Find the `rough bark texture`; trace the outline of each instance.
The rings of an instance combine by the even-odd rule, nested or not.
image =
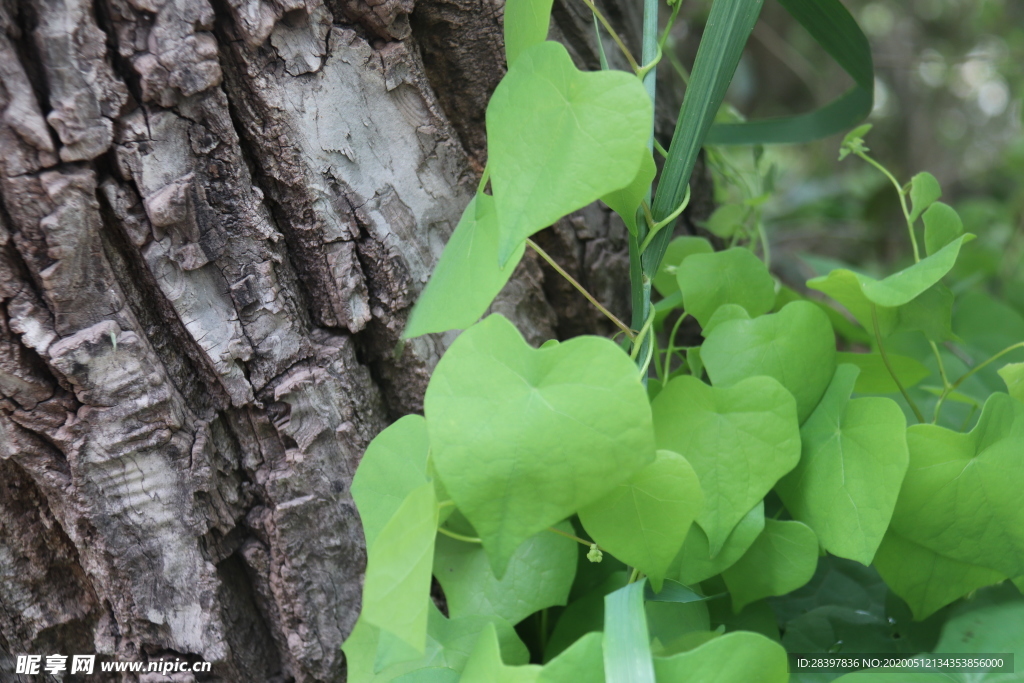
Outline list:
[[[340,645],[357,618],[365,551],[348,484],[368,441],[395,417],[420,410],[426,379],[452,335],[418,339],[395,352],[406,315],[473,191],[486,154],[482,119],[487,98],[504,73],[499,0],[272,0],[0,0],[0,587],[0,679],[11,680],[11,656],[24,653],[100,654],[128,659],[185,658],[213,661],[215,681],[340,681],[345,674]],[[570,270],[624,316],[628,307],[628,267],[622,223],[596,205],[562,222],[542,239]],[[517,324],[531,342],[606,328],[594,311],[530,255],[494,306]],[[580,3],[556,2],[554,30],[581,63],[596,65],[588,15]],[[635,41],[640,17],[608,2],[608,11]]]

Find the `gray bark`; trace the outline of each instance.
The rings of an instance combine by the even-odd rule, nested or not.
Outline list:
[[[365,551],[348,484],[368,441],[398,415],[419,411],[429,373],[453,334],[397,343],[407,314],[474,189],[486,157],[482,118],[487,98],[504,71],[499,0],[292,0],[0,0],[0,545],[0,678],[8,680],[15,654],[97,654],[125,659],[200,658],[214,663],[214,681],[339,681],[345,674],[340,645],[357,618]],[[596,205],[562,222],[544,240],[567,267],[624,316],[628,307],[626,239],[622,223]],[[595,313],[530,255],[495,304],[534,343],[571,332],[608,330]],[[556,7],[554,30],[582,64],[596,65],[588,14],[569,1]],[[635,41],[639,16],[610,2],[609,12]]]

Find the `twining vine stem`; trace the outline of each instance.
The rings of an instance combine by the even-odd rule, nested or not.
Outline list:
[[[881,164],[863,152],[859,151],[854,151],[856,155],[873,166],[887,177],[894,186],[898,195],[902,211],[906,220],[914,255],[915,263],[920,262],[920,255],[917,240],[906,201],[904,189],[893,175]]]
[[[884,364],[899,390],[913,411],[919,423],[925,423],[924,416],[904,387],[893,368],[883,343],[878,318],[876,305],[872,303],[871,307],[873,331]]]
[[[940,410],[946,398],[960,387],[966,380],[998,359],[1015,350],[1024,348],[1024,342],[1019,342],[1003,349],[985,361],[972,368],[959,378],[951,385],[947,386],[941,394],[937,403],[934,415],[935,421],[937,421]]]
[[[482,542],[481,538],[467,536],[453,532],[443,527],[438,527],[438,532],[457,540],[469,543],[481,544]]]
[[[629,63],[633,71],[639,73],[641,68],[633,56],[609,22],[591,0],[583,0],[584,4],[590,9],[613,39]]]
[[[599,302],[580,284],[553,260],[542,248],[529,238],[525,242],[548,263],[557,272],[569,282],[591,303],[631,339],[635,339],[635,334],[632,329],[623,322]]]

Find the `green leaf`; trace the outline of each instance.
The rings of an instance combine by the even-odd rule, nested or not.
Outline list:
[[[606,680],[634,683],[654,683],[655,679],[643,596],[646,581],[640,580],[605,596],[605,612],[603,650]]]
[[[726,204],[716,208],[708,219],[704,222],[703,227],[716,236],[725,239],[730,239],[738,232],[742,232],[746,218],[750,213],[750,209],[742,204]]]
[[[698,642],[694,642],[693,633],[710,631],[709,601],[683,603],[679,602],[646,602],[645,607],[648,627],[652,645],[652,654],[661,655],[674,654],[694,647],[707,640],[697,637]],[[651,593],[647,588],[646,593]]]
[[[863,124],[850,131],[845,135],[840,147],[839,161],[844,160],[850,153],[865,153],[869,151],[863,139],[867,134],[873,128],[873,124]]]
[[[521,259],[525,249],[525,243],[519,244],[504,267],[498,266],[498,225],[494,199],[488,195],[478,193],[469,204],[447,244],[426,287],[418,298],[403,332],[403,340],[426,334],[468,328],[482,316],[509,279]]]
[[[902,410],[894,401],[884,398],[850,399],[859,371],[854,365],[839,365],[831,384],[816,409],[801,428],[802,453],[800,464],[775,486],[792,517],[805,523],[815,532],[823,548],[835,555],[870,564],[889,524],[909,459],[905,437],[906,421]]]
[[[730,533],[718,554],[712,559],[706,533],[698,526],[692,526],[677,560],[679,567],[679,580],[685,585],[693,585],[706,580],[722,572],[741,558],[761,533],[765,527],[764,506],[760,500],[740,521]]]
[[[705,238],[690,236],[681,236],[674,239],[669,243],[662,263],[657,274],[653,279],[652,283],[654,287],[662,296],[667,297],[680,290],[675,272],[669,272],[667,268],[677,268],[688,257],[693,254],[705,254],[714,252],[713,246]]]
[[[889,587],[910,606],[916,620],[922,620],[954,601],[981,587],[994,584],[1006,579],[1005,575],[991,569],[941,555],[890,528],[876,554],[874,564]]]
[[[719,553],[731,531],[780,478],[799,462],[800,441],[793,397],[776,381],[769,377],[752,377],[727,389],[713,388],[690,376],[681,376],[669,382],[652,404],[658,447],[675,451],[687,459],[699,477],[705,500],[704,508],[696,520],[708,536],[712,558]]]
[[[547,37],[553,0],[508,0],[504,7],[504,38],[507,64],[511,67],[525,50],[536,44],[544,42]]]
[[[997,371],[1006,384],[1009,395],[1020,401],[1024,401],[1024,363],[1012,363],[1004,366]]]
[[[789,12],[855,81],[855,86],[836,100],[810,113],[795,116],[733,124],[717,124],[709,133],[707,143],[712,144],[745,144],[800,143],[828,137],[847,129],[863,120],[872,111],[874,79],[870,45],[854,19],[839,0],[779,0]]]
[[[582,336],[546,349],[531,349],[512,324],[502,316],[492,315],[463,333],[439,362],[428,386],[424,403],[433,462],[451,497],[479,534],[497,577],[501,577],[515,549],[528,538],[595,501],[655,458],[650,405],[633,361],[609,339]]]
[[[459,672],[446,667],[430,667],[409,672],[394,679],[394,683],[458,683],[460,676]]]
[[[669,579],[664,582],[663,588],[656,593],[649,584],[645,592],[645,600],[649,602],[680,603],[684,604],[698,602],[702,602],[710,599],[710,597],[699,593],[678,582]]]
[[[806,584],[814,574],[819,555],[817,538],[809,527],[798,521],[780,521],[769,519],[765,521],[765,529],[742,558],[721,574],[732,596],[734,611],[739,611],[746,605],[762,598],[786,594]]]
[[[510,624],[500,619],[473,616],[450,620],[444,617],[435,606],[431,603],[428,617],[427,644],[423,657],[400,662],[375,671],[374,662],[378,659],[380,632],[378,628],[368,623],[361,617],[343,647],[348,669],[348,679],[350,683],[386,683],[408,673],[428,667],[442,667],[461,672],[476,643],[480,632],[487,624],[493,624],[497,631],[503,658],[510,663],[519,664],[528,662],[529,653]]]
[[[738,631],[715,638],[692,650],[668,657],[655,659],[655,670],[659,681],[667,683],[751,683],[786,683],[789,679],[786,651],[777,643],[760,634]]]
[[[628,584],[629,573],[623,569],[611,573],[597,586],[572,600],[560,616],[545,647],[545,661],[549,661],[554,657],[566,650],[579,639],[588,633],[602,631],[604,622],[605,596]],[[603,565],[612,558],[605,558]]]
[[[931,173],[923,172],[915,175],[911,180],[910,195],[911,202],[910,223],[916,222],[920,216],[942,196],[942,190],[936,178]]]
[[[671,451],[658,450],[655,460],[597,501],[579,510],[580,520],[589,535],[600,546],[623,562],[637,568],[648,576],[656,590],[660,590],[668,567],[682,546],[690,526],[703,505],[703,495],[696,473],[684,457]]]
[[[750,315],[746,309],[737,304],[728,303],[719,307],[710,318],[702,327],[702,334],[705,338],[710,335],[713,330],[718,324],[731,320],[750,320]],[[701,347],[694,347],[698,349]]]
[[[945,626],[935,653],[962,653],[984,658],[989,653],[1013,653],[1016,662],[1020,662],[1024,656],[1024,631],[1020,626],[1024,621],[1024,603],[1019,598],[1012,602],[990,605],[954,616]],[[1016,683],[1020,681],[1019,664],[1015,664],[1016,672],[976,674],[960,674],[964,683],[979,681],[986,683]]]
[[[1024,573],[1024,508],[1020,504],[1020,493],[1024,488],[1024,460],[1021,456],[1021,444],[1024,440],[1024,404],[997,392],[985,404],[978,422],[971,432],[963,434],[935,425],[921,424],[908,428],[910,464],[892,520],[892,528],[902,536],[951,559],[992,569],[1006,576],[1017,576]]]
[[[361,518],[367,548],[372,547],[381,530],[395,514],[410,493],[428,481],[427,471],[428,445],[426,422],[419,415],[410,415],[402,418],[381,432],[368,446],[352,481],[351,492]]]
[[[602,642],[604,637],[599,633],[588,633],[545,665],[538,678],[538,683],[605,683]]]
[[[657,171],[653,156],[648,152],[642,156],[641,166],[633,181],[625,187],[603,196],[601,200],[621,217],[631,234],[637,235],[637,212],[649,192]]]
[[[837,364],[853,364],[861,370],[857,377],[854,389],[858,394],[875,394],[898,393],[899,389],[889,372],[880,353],[861,353],[837,352]],[[931,374],[928,368],[914,358],[897,354],[889,353],[888,358],[896,375],[905,388],[912,387]]]
[[[941,283],[937,283],[907,304],[896,309],[896,321],[892,333],[912,331],[920,331],[932,341],[939,342],[958,339],[952,332],[952,313],[954,298],[950,289]]]
[[[930,255],[937,252],[964,233],[964,225],[958,213],[950,206],[941,202],[935,202],[923,215],[925,230],[925,239],[926,253]]]
[[[437,503],[432,483],[426,483],[411,491],[389,521],[380,531],[374,543],[368,549],[361,618],[391,635],[419,654],[424,652],[427,630],[431,567],[438,516]]]
[[[724,304],[736,304],[742,306],[753,318],[771,310],[775,300],[774,281],[762,261],[745,248],[732,248],[725,251],[691,255],[678,267],[677,278],[683,298],[684,309],[694,317],[703,326],[707,324],[713,314]]]
[[[493,624],[487,624],[480,633],[477,643],[462,672],[460,683],[533,683],[538,680],[541,669],[539,665],[507,666],[502,660],[498,637]]]
[[[744,47],[761,11],[763,0],[720,0],[713,3],[698,50],[652,206],[653,217],[656,221],[663,220],[673,213],[683,201],[695,163],[706,136],[721,106],[742,54]],[[656,274],[673,231],[671,224],[658,233],[642,256],[642,272],[651,278]]]
[[[630,184],[637,175],[647,151],[652,115],[651,102],[638,78],[620,71],[582,72],[575,67],[566,49],[557,42],[542,42],[523,51],[497,87],[487,107],[488,161],[499,226],[499,260],[503,265],[526,238],[565,215]]]
[[[799,420],[801,424],[810,415],[830,382],[835,370],[835,339],[827,316],[815,305],[802,301],[788,303],[780,312],[749,320],[730,320],[717,325],[708,336],[702,348],[701,355],[712,383],[720,387],[729,387],[749,377],[764,375],[775,378],[796,397]]]
[[[881,335],[886,336],[893,331],[898,320],[896,309],[909,303],[941,280],[953,268],[962,245],[974,237],[970,233],[959,237],[935,253],[905,269],[880,280],[845,269],[834,270],[826,276],[815,278],[806,283],[809,288],[821,291],[845,306],[856,319],[868,330],[873,330],[872,313],[872,303],[876,306]]]
[[[500,616],[514,625],[538,610],[557,605],[565,605],[575,575],[577,554],[575,541],[544,529],[516,549],[501,580],[494,576],[485,553],[479,545],[464,542],[441,535],[437,537],[433,571],[444,591],[450,614],[454,617],[469,615]],[[572,526],[564,521],[555,527],[566,533],[572,533]]]
[[[886,601],[889,590],[875,569],[852,561],[826,554],[819,561],[814,577],[803,587],[782,598],[774,598],[769,601],[781,625],[785,626],[803,615],[819,608],[832,606],[860,610],[880,620],[887,618]]]

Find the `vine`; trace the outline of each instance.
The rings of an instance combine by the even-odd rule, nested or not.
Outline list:
[[[761,207],[772,191],[773,171],[756,145],[752,180],[713,147],[708,155],[718,174],[742,195],[718,208],[704,227],[729,246],[717,252],[705,238],[672,235],[689,199],[688,181],[702,143],[741,144],[802,141],[847,129],[870,111],[871,61],[866,39],[838,0],[782,0],[783,4],[854,78],[854,89],[822,110],[786,119],[711,125],[761,7],[761,0],[715,0],[669,149],[653,141],[654,74],[669,32],[658,35],[657,2],[646,0],[642,55],[639,63],[591,1],[583,1],[620,48],[634,73],[607,70],[577,70],[564,47],[546,39],[551,0],[507,0],[504,17],[509,69],[486,110],[489,161],[484,176],[409,318],[404,338],[462,329],[430,377],[422,415],[404,416],[371,442],[352,484],[369,550],[362,613],[345,646],[350,681],[454,682],[786,682],[790,676],[789,652],[842,652],[847,638],[878,653],[956,652],[965,623],[948,606],[985,587],[1009,598],[989,608],[987,634],[1024,617],[1010,580],[1024,578],[1024,513],[1017,501],[1024,482],[1024,340],[985,354],[954,318],[953,294],[943,283],[971,238],[932,175],[919,173],[905,186],[869,154],[863,125],[844,139],[840,157],[855,155],[887,176],[900,197],[915,263],[881,280],[843,267],[809,280],[806,295],[779,285],[765,264],[771,259]],[[617,318],[530,239],[553,221],[599,199],[621,216],[630,236],[631,325]],[[508,319],[484,314],[529,246],[625,334],[625,349],[610,339],[584,336],[531,348]],[[704,341],[692,347],[676,345],[684,320],[698,323]],[[851,600],[828,581],[837,572],[862,591]],[[441,585],[446,613],[432,600],[432,578]],[[666,158],[654,192],[655,148]],[[870,345],[867,351],[838,351],[845,344]],[[971,409],[943,411],[946,402]],[[941,387],[923,383],[937,373]]]

